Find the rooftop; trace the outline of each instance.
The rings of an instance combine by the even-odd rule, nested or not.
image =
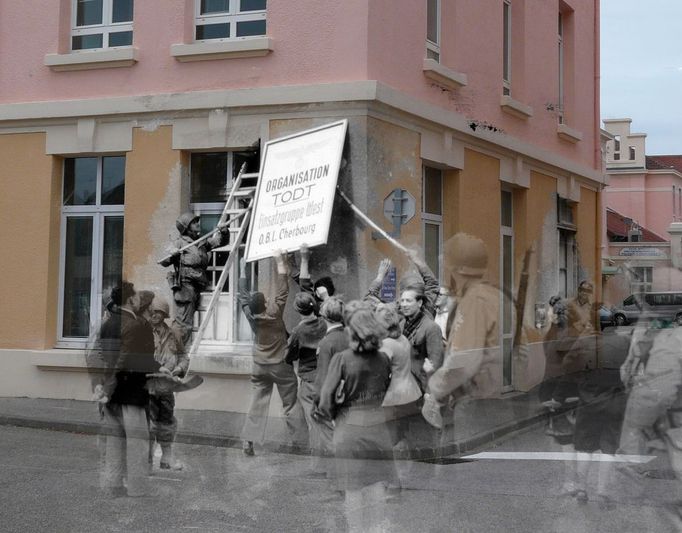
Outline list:
[[[646,156],[646,168],[650,170],[666,170],[673,169],[682,173],[682,155],[657,155],[653,156]]]
[[[633,220],[617,212],[610,208],[607,208],[607,234],[609,242],[628,242],[628,231],[633,227],[633,221],[635,226],[638,226]],[[639,226],[641,232],[641,240],[637,242],[668,242],[668,240],[649,230],[643,227]]]

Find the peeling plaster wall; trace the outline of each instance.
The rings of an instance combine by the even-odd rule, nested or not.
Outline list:
[[[156,263],[164,255],[170,237],[176,237],[175,222],[180,213],[187,209],[187,194],[188,180],[183,178],[187,171],[187,165],[182,152],[171,149],[171,126],[135,127],[133,135],[133,151],[126,155],[126,175],[123,276],[134,282],[137,289],[148,289],[162,295],[170,302],[172,298],[165,278],[166,269]]]
[[[535,273],[533,285],[533,294],[534,303],[547,303],[551,296],[558,294],[557,276],[558,268],[558,236],[557,232],[556,179],[536,172],[531,172],[531,187],[528,192],[528,209],[526,213],[528,230],[527,239],[529,245],[534,244],[536,248],[532,271]],[[528,309],[525,311],[534,313],[534,309]]]
[[[529,258],[528,281],[524,311],[522,342],[529,344],[527,348],[519,352],[519,356],[514,361],[514,385],[520,390],[528,390],[542,381],[545,369],[545,357],[543,348],[541,343],[545,332],[535,328],[535,307],[537,303],[546,304],[552,294],[556,294],[557,262],[556,197],[556,179],[536,172],[531,172],[531,188],[514,190],[515,258],[515,279],[514,286],[517,292],[520,284],[524,260],[528,249],[534,249]]]
[[[393,190],[399,188],[406,189],[415,199],[415,216],[401,227],[399,242],[409,248],[423,252],[422,245],[421,201],[422,189],[422,167],[419,153],[420,137],[417,132],[376,119],[369,117],[367,138],[368,152],[368,189],[366,211],[373,221],[389,233],[393,230],[393,224],[383,215],[384,200]],[[366,269],[365,289],[375,276],[377,267],[382,258],[389,257],[396,267],[398,281],[410,270],[409,263],[403,254],[385,239],[372,239],[372,228],[367,228],[363,234],[368,250],[367,256],[360,258],[360,265]]]

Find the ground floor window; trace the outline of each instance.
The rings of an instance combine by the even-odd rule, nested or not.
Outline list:
[[[513,382],[513,357],[514,323],[513,317],[514,311],[513,302],[514,286],[514,238],[513,215],[513,194],[511,190],[501,189],[500,216],[500,255],[501,259],[500,266],[500,293],[501,303],[500,308],[501,318],[500,322],[502,326],[500,333],[501,339],[503,366],[503,385],[507,391],[512,390]]]
[[[249,174],[257,173],[259,169],[260,155],[258,150],[211,152],[195,152],[190,155],[190,210],[201,217],[202,234],[214,229],[219,220],[233,183],[244,163],[246,163],[245,172]],[[252,336],[249,326],[237,304],[236,297],[239,260],[244,254],[244,244],[240,242],[238,255],[233,262],[226,282],[223,287],[217,309],[204,337],[209,344],[213,342],[217,344],[251,340]],[[208,301],[224,268],[230,252],[226,250],[212,253],[209,268],[209,278],[210,284],[202,300],[202,304]],[[252,290],[256,290],[258,282],[258,270],[257,261],[250,265],[247,274]],[[253,177],[242,180],[242,187],[255,187],[257,179]],[[238,200],[238,206],[246,206],[247,200]],[[241,223],[240,219],[233,224],[235,228]],[[201,320],[202,307],[199,314],[196,320]],[[230,233],[229,240],[234,239],[234,234]],[[229,241],[228,245],[235,244]]]
[[[558,250],[559,254],[558,269],[558,283],[559,295],[564,298],[573,297],[577,286],[576,278],[577,272],[576,264],[575,239],[575,232],[570,230],[560,229],[558,238],[559,242]]]
[[[59,340],[82,342],[89,336],[94,325],[101,319],[111,288],[121,282],[124,218],[125,156],[69,158],[64,160],[63,189],[61,215],[61,244],[59,314]]]
[[[646,267],[640,266],[631,268],[632,275],[631,284],[631,294],[645,293],[652,291],[653,279],[653,267]]]
[[[424,254],[425,261],[436,277],[441,278],[441,265],[443,210],[443,171],[434,167],[423,166],[422,200],[422,211]]]

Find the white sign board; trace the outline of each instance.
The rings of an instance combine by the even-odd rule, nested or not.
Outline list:
[[[347,119],[337,122],[267,142],[265,146],[247,241],[245,258],[247,262],[270,257],[278,250],[288,252],[298,250],[304,242],[311,247],[327,243],[335,192],[347,127]]]

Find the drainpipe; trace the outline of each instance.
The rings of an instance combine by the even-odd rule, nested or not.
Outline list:
[[[594,127],[595,142],[594,153],[594,168],[602,172],[601,159],[600,128],[601,119],[600,116],[600,27],[599,23],[600,15],[600,0],[594,0],[594,38],[595,42],[594,51],[594,116],[595,120]]]
[[[599,24],[600,12],[600,0],[594,0],[594,168],[602,174],[602,182],[604,169],[602,167],[600,126],[601,122],[600,111],[600,28]],[[602,252],[602,248],[601,244],[603,229],[602,225],[604,222],[601,211],[605,211],[603,203],[603,186],[601,183],[598,188],[598,195],[596,205],[598,211],[597,215],[595,252],[596,258],[596,284],[600,300],[603,300],[602,269],[602,261],[601,256]],[[597,342],[596,351],[596,364],[599,368],[601,356],[601,347],[599,342]],[[597,312],[595,327],[599,328],[599,317]]]

